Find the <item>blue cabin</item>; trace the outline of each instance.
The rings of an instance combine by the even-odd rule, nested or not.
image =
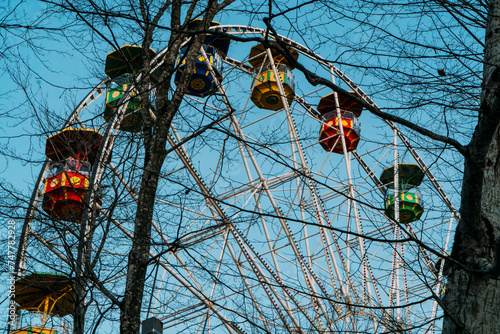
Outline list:
[[[226,37],[215,34],[207,34],[202,46],[206,54],[207,58],[206,60],[201,51],[198,53],[193,74],[191,77],[188,85],[187,94],[203,98],[213,94],[217,91],[217,86],[215,78],[220,82],[222,81],[222,60],[227,54],[229,48],[230,40]],[[190,46],[189,42],[188,44],[181,48],[177,62],[178,67],[174,79],[174,84],[178,84],[185,67],[185,56]],[[201,20],[195,19],[188,24],[187,29],[195,31],[200,28]],[[213,21],[209,26],[220,26],[218,22]],[[209,70],[208,63],[213,69],[215,76]]]

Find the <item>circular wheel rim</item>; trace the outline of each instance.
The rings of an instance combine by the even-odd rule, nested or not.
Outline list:
[[[263,142],[246,134],[253,126],[275,118],[286,124],[290,132],[297,132],[288,142],[297,152],[311,148],[302,144],[294,119],[294,112],[285,101],[286,110],[245,123],[244,114],[232,114],[226,111],[219,115],[231,131],[241,158],[241,168],[246,169],[249,162],[255,164],[253,172],[259,175],[225,192],[206,183],[207,171],[194,166],[191,156],[194,149],[190,141],[183,142],[188,130],[172,128],[169,144],[177,149],[171,152],[192,181],[192,188],[181,182],[174,168],[162,177],[189,194],[196,195],[204,204],[197,203],[192,210],[167,199],[158,198],[159,205],[181,208],[194,215],[193,224],[177,238],[167,234],[160,221],[154,223],[156,243],[166,245],[169,250],[151,267],[147,290],[149,301],[147,315],[154,315],[163,320],[168,328],[199,328],[193,324],[202,322],[213,328],[224,327],[227,332],[258,328],[265,331],[329,331],[350,330],[376,332],[389,329],[393,326],[412,327],[416,318],[426,318],[398,305],[409,303],[416,295],[411,289],[403,257],[398,255],[413,247],[416,255],[420,250],[411,245],[388,245],[386,251],[366,251],[366,240],[356,237],[363,232],[363,225],[351,221],[350,234],[346,232],[347,227],[337,228],[334,223],[339,216],[344,220],[383,219],[383,210],[379,210],[359,184],[334,178],[323,170],[324,166],[304,163],[306,157],[286,160],[286,154],[272,147],[262,160],[251,161],[251,153],[262,148]],[[109,167],[91,182],[105,182],[107,175],[122,183],[121,193],[133,203],[135,182],[130,178],[123,180],[115,167]],[[130,237],[131,225],[124,220],[117,219],[103,206],[102,222],[106,219],[123,238]],[[376,226],[380,233],[367,239],[372,245],[379,235],[396,240],[403,238],[401,228],[386,221],[384,227]],[[309,214],[307,219],[273,202],[290,196],[305,208],[298,211]],[[307,117],[314,118],[318,115],[305,99],[297,96],[296,101]],[[369,103],[374,102],[336,68],[335,73]],[[216,29],[262,33],[261,29],[239,26],[223,26]],[[286,171],[278,172],[279,167],[266,176],[258,169],[269,167],[270,161],[278,166],[287,166]],[[69,118],[67,124],[72,124],[91,98],[87,97]],[[117,150],[141,135],[122,135],[123,141],[112,144]],[[302,54],[311,55],[311,51],[290,40],[283,39]],[[348,161],[362,167],[364,159],[354,152],[352,158],[345,154]],[[338,197],[345,210],[334,210],[326,203]],[[88,95],[93,99],[102,93],[102,83]],[[245,64],[232,59],[225,59],[232,66],[245,69]],[[222,284],[222,277],[240,280],[234,285]],[[27,213],[26,226],[37,217],[32,211]],[[374,264],[390,264],[390,268],[375,271]],[[365,173],[364,177],[376,188],[376,178]],[[116,129],[109,123],[105,134],[116,133]],[[358,202],[352,200],[352,190],[355,185]],[[274,237],[268,236],[275,226],[280,226]],[[436,288],[442,284],[429,274]],[[392,254],[392,259],[381,259],[384,254]],[[189,252],[195,252],[200,257],[194,260]],[[183,320],[190,313],[192,323]],[[117,286],[120,278],[109,280]],[[311,249],[312,242],[323,246]],[[20,251],[19,268],[24,263]],[[424,265],[430,268],[430,257]],[[247,204],[253,199],[255,203],[253,207]],[[128,164],[123,154],[123,166]],[[294,272],[295,276],[284,272],[288,270]],[[327,184],[334,180],[336,187]],[[204,268],[199,261],[207,261]],[[175,288],[164,288],[173,283]],[[452,216],[457,214],[450,206]],[[261,230],[257,237],[251,234]],[[127,216],[125,210],[119,217]],[[346,172],[353,168],[345,167]]]

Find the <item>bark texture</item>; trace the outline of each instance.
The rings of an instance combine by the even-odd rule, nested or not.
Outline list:
[[[452,258],[456,261],[449,275],[445,299],[446,313],[443,334],[459,333],[464,334],[500,333],[500,212],[500,136],[499,132],[500,106],[500,0],[492,0],[489,4],[485,44],[485,58],[482,95],[482,102],[477,125],[465,156],[464,176],[462,189],[461,220],[457,228],[452,254]]]
[[[157,90],[157,117],[155,125],[145,133],[145,160],[135,219],[133,240],[132,246],[128,259],[127,281],[125,295],[121,305],[120,326],[120,334],[140,333],[141,310],[148,263],[150,258],[151,232],[155,200],[159,177],[166,154],[167,137],[172,120],[181,103],[194,68],[195,61],[199,50],[205,37],[203,33],[192,36],[192,32],[187,32],[184,28],[191,18],[197,2],[192,2],[183,24],[181,25],[181,12],[182,2],[173,0],[171,8],[171,20],[172,32],[169,43],[169,50],[165,56],[163,70]],[[176,63],[179,47],[186,37],[192,37],[190,50],[186,55],[186,64],[180,80],[171,99],[167,99],[172,77],[175,72]],[[200,30],[207,30],[216,13],[233,1],[225,1],[220,4],[215,1],[209,1],[206,5]]]
[[[498,264],[500,243],[499,239],[500,229],[500,171],[499,150],[500,136],[497,130],[495,137],[489,148],[485,161],[485,167],[479,173],[483,174],[482,193],[476,193],[478,185],[464,185],[470,196],[475,196],[481,200],[481,208],[475,213],[469,205],[462,204],[463,219],[457,231],[453,254],[453,258],[459,261],[466,268],[454,265],[448,280],[446,296],[446,311],[450,314],[445,320],[444,333],[484,334],[489,333],[500,333],[500,291],[499,268]],[[473,183],[473,177],[468,181]],[[471,200],[472,204],[476,200]]]

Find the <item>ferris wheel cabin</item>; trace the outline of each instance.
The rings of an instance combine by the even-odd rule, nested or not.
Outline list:
[[[142,70],[144,65],[143,48],[139,46],[131,45],[125,45],[118,49],[109,53],[106,58],[105,71],[112,81],[112,85],[106,95],[106,103],[103,117],[107,122],[112,117],[117,108],[123,103],[127,103],[126,110],[122,121],[120,125],[120,130],[135,133],[140,131],[143,126],[142,105],[140,100],[133,91],[130,94],[130,99],[128,101],[122,101],[123,96],[134,80],[138,73]],[[156,54],[152,49],[149,49],[149,58],[153,59]],[[151,78],[155,83],[158,79],[156,75],[152,73]]]
[[[42,205],[43,210],[48,213],[51,218],[74,222],[80,221],[83,213],[86,198],[89,186],[89,176],[92,164],[94,164],[102,140],[102,136],[98,131],[87,129],[81,129],[67,128],[46,139],[46,156],[52,161],[49,167],[49,174],[45,181],[44,191]]]
[[[250,63],[255,73],[251,95],[252,102],[259,108],[269,110],[279,110],[284,108],[277,79],[264,45],[259,43],[250,50]],[[270,49],[276,69],[282,84],[286,101],[289,105],[293,101],[295,85],[294,77],[291,71],[294,67],[288,61],[285,56],[273,49]],[[288,49],[293,58],[298,59],[298,53],[293,49]],[[273,43],[276,44],[275,40]]]
[[[72,314],[74,310],[74,283],[67,275],[50,273],[36,272],[20,278],[15,283],[15,300],[20,309],[40,313],[46,316],[58,316],[63,317]]]
[[[215,79],[220,82],[222,81],[222,61],[226,56],[229,48],[230,42],[228,38],[212,34],[207,34],[202,46],[203,50],[206,55],[206,60],[201,50],[197,56],[194,71],[188,84],[187,94],[203,98],[214,94],[217,90],[217,85]],[[174,82],[177,86],[184,71],[186,63],[185,57],[192,44],[189,43],[181,48],[177,62],[178,68],[175,75]],[[201,19],[195,19],[188,24],[187,29],[196,31],[200,29]],[[219,26],[220,23],[212,21],[210,26]],[[213,71],[210,71],[209,64]]]
[[[27,326],[29,327],[22,328],[22,329],[11,332],[9,333],[12,334],[58,334],[58,332],[59,331],[42,327],[41,327]]]
[[[354,101],[345,96],[341,96],[335,93],[331,93],[322,97],[318,105],[318,110],[324,120],[321,126],[319,137],[319,142],[325,151],[343,154],[342,140],[340,134],[340,123],[342,126],[347,153],[356,149],[360,139],[360,133],[361,129],[358,119],[362,112],[363,107]],[[337,98],[341,116],[339,120],[336,107],[336,96]]]
[[[57,331],[46,327],[45,326],[50,316],[64,317],[73,313],[75,301],[74,283],[66,274],[61,274],[38,272],[33,273],[22,277],[15,281],[15,300],[20,310],[25,310],[39,314],[42,322],[42,326],[29,326],[19,330],[9,333],[12,334],[57,334]]]
[[[398,189],[399,193],[399,221],[402,223],[408,223],[419,220],[424,211],[421,201],[421,193],[417,187],[421,184],[424,174],[418,165],[402,163],[398,165],[399,177],[399,185]],[[395,170],[394,166],[384,169],[379,180],[387,187],[384,206],[386,214],[392,219],[396,219],[395,210],[395,199],[394,174]]]

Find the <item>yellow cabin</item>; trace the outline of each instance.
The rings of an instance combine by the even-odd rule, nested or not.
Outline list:
[[[258,44],[251,49],[250,56],[250,62],[256,74],[252,86],[251,99],[256,106],[263,109],[272,110],[279,110],[284,108],[283,100],[280,93],[279,84],[272,66],[268,57],[267,52],[263,44]],[[288,105],[293,101],[295,84],[293,75],[291,71],[293,67],[285,56],[271,49],[274,63],[282,84],[285,98]],[[290,54],[294,59],[298,59],[298,54],[294,49],[289,49]]]
[[[12,334],[58,334],[58,331],[56,330],[50,329],[43,327],[36,327],[31,326],[9,333]]]
[[[259,73],[254,79],[254,84],[251,96],[251,99],[256,106],[262,109],[273,110],[278,110],[284,107],[275,74],[273,70],[267,68]],[[283,87],[285,98],[288,104],[292,103],[294,96],[294,87],[295,85],[293,75],[289,69],[284,65],[278,65],[277,68]]]

